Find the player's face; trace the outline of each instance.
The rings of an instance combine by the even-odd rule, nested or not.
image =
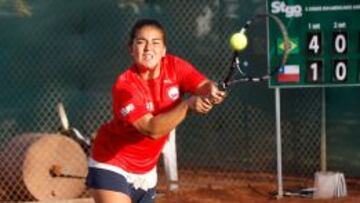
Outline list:
[[[160,69],[160,65],[161,59],[165,55],[166,51],[166,47],[164,41],[164,37],[162,31],[157,28],[153,26],[145,26],[137,31],[136,36],[130,48],[130,51],[134,61],[141,69],[149,70],[153,70]]]

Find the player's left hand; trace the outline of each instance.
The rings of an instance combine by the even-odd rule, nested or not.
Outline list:
[[[209,112],[212,109],[213,105],[210,100],[209,98],[196,95],[192,95],[187,101],[188,104],[190,109],[194,112],[196,113],[205,114]]]

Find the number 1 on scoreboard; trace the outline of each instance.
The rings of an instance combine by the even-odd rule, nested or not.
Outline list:
[[[306,78],[308,83],[319,83],[323,82],[323,62],[320,60],[309,60],[307,63],[306,74]]]

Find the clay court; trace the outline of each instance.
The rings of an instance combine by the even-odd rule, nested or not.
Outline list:
[[[226,187],[211,187],[195,189],[180,189],[179,191],[166,193],[160,196],[156,199],[156,203],[270,203],[268,202],[277,203],[358,203],[360,200],[360,193],[357,191],[350,191],[349,196],[345,198],[326,200],[315,200],[311,198],[289,197],[285,197],[281,199],[277,199],[269,194],[273,191],[274,187],[270,185],[250,185],[248,186]]]
[[[285,195],[290,191],[298,191],[305,188],[312,187],[313,183],[313,180],[309,178],[285,178],[284,190],[284,194],[283,198],[277,198],[277,189],[276,180],[270,175],[264,176],[264,174],[254,175],[248,175],[248,180],[241,175],[237,177],[243,177],[242,181],[237,182],[232,179],[225,181],[220,175],[216,177],[217,181],[213,179],[216,175],[211,177],[207,175],[195,174],[187,171],[187,172],[180,173],[180,180],[185,180],[180,182],[178,191],[167,191],[163,184],[160,184],[159,189],[159,195],[155,203],[266,203],[270,202],[275,203],[356,203],[360,202],[360,181],[357,179],[351,179],[347,180],[348,196],[342,198],[320,199],[313,199],[311,194],[305,197],[293,196]],[[162,176],[160,176],[160,181],[163,181]],[[190,180],[190,184],[185,183]]]

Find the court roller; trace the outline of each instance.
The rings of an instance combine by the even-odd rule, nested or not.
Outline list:
[[[0,177],[2,181],[1,184],[2,188],[12,200],[47,200],[70,199],[81,196],[85,190],[85,177],[87,173],[87,159],[86,155],[78,143],[68,137],[57,134],[29,133],[17,136],[10,140],[1,151],[0,156],[1,163],[0,168],[2,177]]]

